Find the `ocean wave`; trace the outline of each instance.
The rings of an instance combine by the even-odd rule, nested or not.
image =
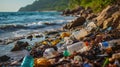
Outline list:
[[[32,29],[43,28],[47,26],[58,25],[56,23],[52,23],[46,22],[43,23],[39,22],[32,22],[34,23],[25,24],[19,25],[21,24],[8,24],[0,25],[0,30],[4,31],[5,29],[5,31],[10,30],[8,31],[12,30],[23,29]]]
[[[10,24],[4,25],[6,24],[2,25],[0,25],[0,29],[3,30],[11,29],[20,28],[24,28],[26,27],[22,25]]]
[[[32,22],[26,23],[20,23],[6,24],[1,24],[0,26],[0,30],[5,31],[9,30],[9,31],[13,30],[24,29],[33,29],[44,28],[50,26],[59,25],[64,24],[73,20],[69,19],[68,21],[68,19],[64,20],[66,19],[55,19],[57,20],[45,21],[34,22],[30,23]]]

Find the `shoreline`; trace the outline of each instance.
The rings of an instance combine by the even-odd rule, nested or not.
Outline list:
[[[51,31],[50,29],[49,32],[42,32],[43,35],[39,35],[33,36],[37,33],[33,33],[29,35],[26,37],[29,42],[23,42],[26,40],[20,41],[16,41],[16,43],[14,43],[14,46],[11,51],[17,51],[26,50],[30,51],[28,56],[32,56],[33,57],[35,66],[37,65],[41,65],[48,66],[48,67],[53,65],[54,66],[58,65],[63,66],[63,63],[61,62],[64,62],[65,66],[71,66],[69,65],[75,66],[79,65],[78,66],[82,65],[87,64],[91,66],[97,63],[100,64],[97,66],[104,66],[104,61],[106,61],[106,57],[109,59],[113,59],[108,61],[112,62],[113,60],[115,61],[119,58],[120,60],[120,57],[115,57],[116,54],[120,56],[120,37],[119,32],[120,34],[120,29],[117,29],[115,26],[117,25],[113,23],[116,23],[118,18],[119,17],[114,17],[113,15],[117,16],[120,15],[119,11],[113,12],[110,17],[111,17],[117,20],[113,21],[112,20],[113,25],[111,24],[109,25],[105,24],[105,20],[107,23],[108,17],[106,20],[105,17],[110,13],[106,13],[113,7],[116,8],[116,6],[109,6],[99,15],[95,17],[92,12],[90,8],[84,11],[83,12],[81,16],[68,23],[67,23],[59,29]],[[38,42],[33,42],[31,41],[34,41],[34,37],[39,38],[43,38],[42,40],[38,39],[37,38]],[[20,63],[25,63],[21,61],[16,60],[18,61],[12,65],[14,65]],[[91,19],[92,20],[88,22],[88,17],[89,14],[93,16],[92,19],[90,16],[89,19]],[[46,62],[42,64],[37,61],[38,60],[42,62],[43,58]],[[101,23],[100,25],[101,18],[104,19],[103,26]],[[13,62],[16,61],[15,59]],[[89,11],[88,12],[88,13],[85,12]],[[76,56],[77,58],[77,59],[75,58]],[[48,65],[45,64],[49,63],[48,64]],[[96,19],[97,21],[94,20]],[[32,43],[32,45],[30,44]],[[42,57],[42,61],[41,59]],[[106,63],[105,65],[107,65]],[[109,24],[109,21],[108,22]],[[101,27],[102,26],[104,27]],[[31,49],[28,49],[29,48]],[[100,61],[97,61],[98,60]]]

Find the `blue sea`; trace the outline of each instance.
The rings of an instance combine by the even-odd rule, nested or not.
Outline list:
[[[76,17],[68,16],[63,16],[62,17],[61,12],[57,12],[53,11],[54,12],[0,12],[0,39],[5,39],[14,37],[18,37],[34,32],[41,32],[46,30],[50,30],[59,28],[64,24],[73,20]]]

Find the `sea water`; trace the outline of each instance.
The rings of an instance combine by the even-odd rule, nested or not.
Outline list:
[[[33,32],[41,32],[46,30],[52,30],[52,29],[56,29],[62,27],[63,24],[66,24],[67,22],[69,22],[75,19],[75,17],[72,17],[72,16],[63,16],[61,15],[61,12],[0,12],[0,40],[8,39],[8,38],[14,38],[14,37],[26,36],[28,34]],[[14,43],[10,43],[11,44],[5,45],[3,44],[3,45],[0,45],[0,56],[2,56],[2,55],[10,55],[14,57],[14,56],[17,56],[18,57],[18,56],[25,56],[21,54],[21,51],[23,54],[26,54],[26,52],[25,51],[22,52],[21,50],[20,52],[10,52],[11,50],[14,47]],[[30,40],[27,39],[22,39],[21,41],[25,41],[28,42],[30,45],[33,45],[34,44],[34,42],[36,42],[41,39],[37,39],[37,38],[32,40],[31,42]],[[23,53],[23,52],[25,52],[25,53]],[[18,53],[18,54],[17,54]]]
[[[62,17],[61,12],[0,12],[0,39],[6,39],[8,38],[17,37],[25,35],[29,33],[35,32],[39,32],[50,29],[55,29],[60,27],[64,24],[68,22],[69,22],[75,18],[76,17],[68,16],[63,16]]]

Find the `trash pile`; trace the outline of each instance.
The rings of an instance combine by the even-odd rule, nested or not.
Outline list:
[[[54,31],[49,32],[45,32],[44,35],[39,34],[41,35],[38,36],[37,34],[33,36],[31,35],[27,38],[31,41],[32,41],[34,37],[41,38],[44,40],[34,43],[34,45],[30,45],[29,43],[20,41],[16,42],[13,49],[10,51],[17,51],[25,49],[26,50],[30,53],[29,54],[25,54],[27,55],[20,61],[15,61],[11,63],[11,65],[15,65],[19,62],[21,67],[120,67],[120,34],[119,36],[120,30],[118,29],[113,29],[110,27],[104,30],[100,28],[98,28],[94,22],[89,22],[86,26],[79,30],[74,30],[68,31],[70,30],[65,31],[61,31],[53,32]],[[0,62],[3,61],[1,56],[0,58]]]
[[[120,30],[110,28],[110,27],[105,30],[97,29],[96,23],[95,25],[94,22],[90,22],[89,24],[82,29],[80,30],[66,31],[62,31],[48,35],[44,35],[47,36],[44,40],[41,41],[34,44],[34,46],[30,47],[28,46],[27,48],[29,52],[29,55],[24,57],[24,58],[21,64],[21,67],[120,67],[120,34],[119,36]],[[93,30],[94,28],[94,32]]]

